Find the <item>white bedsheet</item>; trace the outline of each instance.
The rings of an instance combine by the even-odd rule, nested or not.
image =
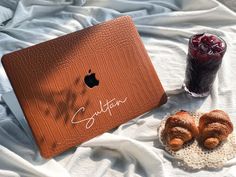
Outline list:
[[[132,16],[161,81],[169,96],[168,103],[161,107],[141,117],[128,122],[113,132],[106,133],[87,142],[50,160],[42,160],[35,145],[25,133],[4,103],[0,99],[0,176],[17,177],[31,177],[35,176],[46,177],[77,177],[124,176],[128,177],[139,176],[178,177],[236,177],[236,159],[231,160],[222,170],[214,171],[201,170],[192,172],[183,170],[172,165],[172,160],[158,142],[156,130],[163,116],[167,113],[180,109],[206,111],[217,108],[225,110],[232,117],[232,121],[236,126],[236,84],[235,80],[236,72],[236,14],[215,0],[102,0],[76,0],[72,2],[68,0],[22,0],[18,2],[14,0],[0,0],[0,57],[4,54],[42,42],[122,15],[128,15]],[[210,96],[204,99],[195,99],[186,95],[181,88],[184,77],[188,38],[192,34],[205,31],[215,33],[222,36],[227,42],[228,47],[220,70]],[[2,66],[0,66],[0,94],[12,90]]]

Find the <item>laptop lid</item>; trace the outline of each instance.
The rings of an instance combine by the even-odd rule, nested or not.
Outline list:
[[[2,63],[24,114],[32,131],[37,144],[43,157],[49,158],[58,154],[73,146],[77,145],[117,126],[148,111],[165,103],[167,98],[165,93],[138,33],[130,17],[126,16],[93,26],[67,35],[20,50],[3,56]]]

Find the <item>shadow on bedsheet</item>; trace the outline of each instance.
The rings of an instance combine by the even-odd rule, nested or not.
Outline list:
[[[114,171],[112,170],[118,171],[123,174],[124,174],[128,173],[130,169],[126,167],[130,167],[132,165],[134,165],[134,171],[133,169],[134,174],[137,174],[143,177],[147,177],[148,176],[145,172],[145,169],[139,164],[135,158],[127,155],[128,154],[123,154],[120,152],[116,150],[103,147],[95,147],[97,148],[93,148],[93,150],[90,156],[90,159],[95,162],[97,168],[98,165],[101,169],[106,169],[104,173],[105,174],[110,172],[107,171]],[[106,161],[110,161],[108,163],[104,164],[104,160]]]
[[[162,120],[161,119],[168,113],[173,113],[179,110],[184,110],[192,112],[196,111],[199,109],[206,99],[207,98],[195,98],[190,96],[183,90],[181,90],[180,93],[174,94],[168,94],[167,92],[168,98],[168,99],[167,103],[158,108],[155,109],[140,117],[141,119],[147,117],[151,115],[153,115],[154,118]]]

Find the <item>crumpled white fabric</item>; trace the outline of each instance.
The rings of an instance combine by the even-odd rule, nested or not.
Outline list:
[[[169,177],[236,177],[236,158],[229,161],[222,170],[215,170],[185,171],[172,165],[173,159],[164,151],[157,138],[157,129],[163,116],[179,109],[185,109],[191,111],[208,111],[212,109],[222,109],[229,113],[235,126],[236,120],[236,84],[235,80],[236,72],[236,14],[215,0],[137,0],[27,0],[1,0],[0,5],[0,57],[4,54],[42,42],[123,15],[130,15],[133,19],[163,85],[169,96],[168,103],[163,106],[122,125],[112,132],[108,132],[76,147],[50,160],[42,159],[34,143],[28,137],[2,100],[0,100],[0,176],[15,177],[76,177],[91,176],[98,177],[102,176],[113,177],[117,176],[136,177],[144,176]],[[201,99],[192,98],[186,95],[181,88],[184,78],[188,39],[192,34],[206,31],[220,35],[226,40],[228,46],[223,63],[215,82],[211,94],[207,98]],[[12,90],[3,68],[0,65],[0,94]]]

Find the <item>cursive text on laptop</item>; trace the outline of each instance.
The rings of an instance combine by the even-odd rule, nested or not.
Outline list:
[[[78,120],[78,121],[75,120],[79,113],[84,112],[85,112],[86,108],[84,107],[80,107],[74,114],[71,119],[71,123],[74,124],[78,124],[84,122],[86,122],[86,124],[85,128],[87,129],[91,128],[94,125],[96,118],[100,117],[98,116],[107,112],[111,117],[112,115],[112,109],[113,109],[123,104],[127,101],[127,97],[126,97],[122,100],[118,100],[115,98],[114,98],[110,100],[106,100],[105,103],[102,103],[101,99],[99,102],[100,107],[98,111],[97,111],[90,117],[86,118],[82,120]]]

